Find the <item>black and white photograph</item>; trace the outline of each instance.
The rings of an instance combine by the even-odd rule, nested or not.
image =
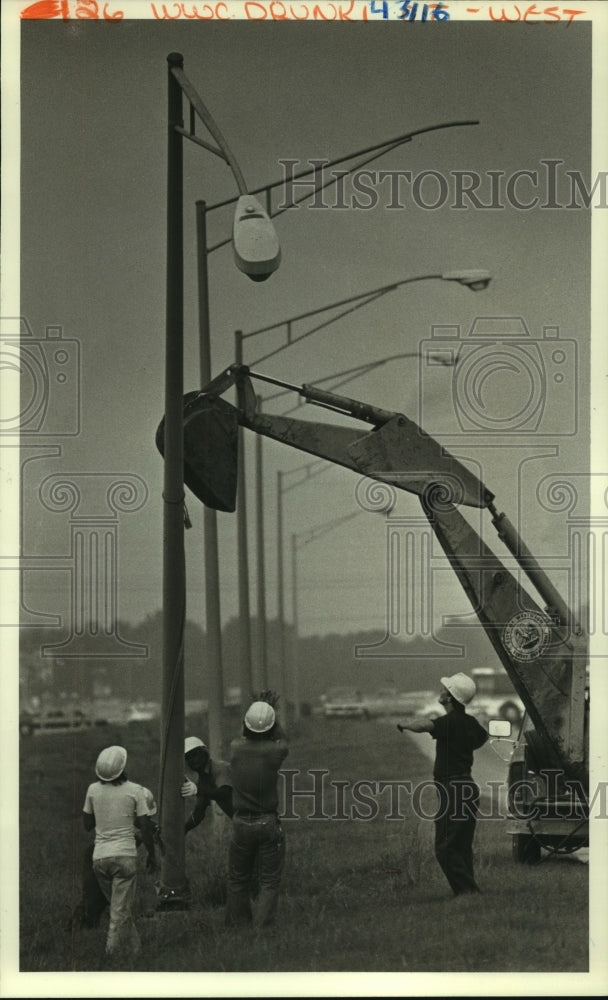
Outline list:
[[[4,996],[594,996],[606,993],[607,804],[606,741],[600,706],[606,695],[608,472],[603,442],[606,415],[606,4],[421,3],[398,0],[225,0],[191,3],[130,0],[9,0],[2,8],[3,132],[1,359],[2,880],[0,976]]]

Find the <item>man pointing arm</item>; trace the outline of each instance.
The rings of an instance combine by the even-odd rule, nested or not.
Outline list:
[[[435,855],[455,895],[480,891],[473,874],[473,844],[480,792],[471,775],[474,751],[486,742],[489,735],[473,716],[466,713],[465,707],[476,693],[475,681],[463,672],[442,679],[439,700],[446,714],[436,719],[416,718],[405,724],[397,724],[398,731],[428,732],[436,742],[436,753],[433,774],[440,799],[435,824]]]

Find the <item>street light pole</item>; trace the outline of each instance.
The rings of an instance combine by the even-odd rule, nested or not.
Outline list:
[[[183,832],[183,810],[180,792],[183,776],[184,707],[184,639],[186,604],[184,533],[183,424],[183,140],[176,128],[182,124],[182,92],[172,70],[183,65],[183,56],[173,52],[168,58],[168,141],[165,395],[163,522],[164,526],[163,573],[163,607],[161,743],[159,809],[166,850],[162,858],[160,904],[184,907],[189,893],[185,873],[185,844]]]
[[[299,688],[299,633],[297,587],[297,535],[292,532],[291,537],[292,590],[292,629],[291,682],[292,699],[294,707],[294,718],[296,722],[300,720],[301,710]]]
[[[262,435],[256,435],[256,525],[257,547],[257,622],[258,644],[258,677],[260,690],[267,690],[269,685],[268,678],[267,647],[265,563],[264,514],[263,503],[263,460]],[[257,396],[259,406],[262,402],[261,397]]]
[[[299,720],[301,713],[299,657],[300,643],[299,629],[297,555],[299,544],[307,544],[330,532],[335,528],[361,515],[364,511],[360,509],[338,517],[300,533],[291,533],[292,609],[293,634],[291,648],[291,688],[295,719]]]
[[[216,509],[203,505],[206,624],[206,641],[207,661],[210,667],[207,678],[208,718],[208,739],[212,750],[221,755],[223,746],[223,674],[217,513]],[[199,313],[199,360],[201,385],[205,385],[212,379],[210,345],[210,326],[207,245],[206,206],[205,201],[196,201]]]
[[[237,501],[236,508],[237,530],[238,572],[239,617],[239,651],[240,699],[243,716],[249,704],[252,690],[251,631],[249,588],[249,565],[248,554],[244,436],[244,428],[238,425],[238,449],[239,459],[237,471]],[[235,341],[236,363],[242,364],[242,336],[240,331],[235,331]]]
[[[278,684],[284,693],[286,706],[289,693],[293,693],[296,712],[298,712],[297,689],[292,692],[287,691],[288,677],[289,672],[286,665],[287,655],[284,590],[283,527],[283,494],[296,486],[308,481],[325,469],[331,467],[322,459],[316,459],[296,468],[286,471],[278,470],[277,475],[277,617],[279,656]],[[286,487],[283,483],[285,477],[294,473],[301,476],[296,483]],[[263,513],[262,499],[260,495],[260,509]],[[293,672],[289,679],[290,685],[293,678]],[[316,471],[310,471],[316,467]]]
[[[278,671],[279,685],[285,699],[285,706],[287,710],[285,655],[286,648],[285,635],[284,581],[283,548],[283,515],[282,502],[283,488],[282,484],[283,478],[283,471],[278,469],[277,476],[277,621],[279,636],[279,658]]]
[[[188,905],[189,890],[185,874],[185,850],[182,797],[185,700],[184,667],[184,650],[186,602],[184,528],[185,508],[184,484],[183,395],[184,366],[183,193],[183,137],[187,138],[216,154],[230,167],[239,192],[234,221],[232,242],[236,266],[253,280],[262,282],[279,267],[281,252],[274,228],[265,210],[247,190],[242,173],[212,117],[183,72],[183,57],[179,52],[168,55],[168,94],[166,316],[165,375],[165,416],[157,431],[157,444],[164,458],[163,504],[163,631],[162,648],[159,807],[165,851],[162,857],[159,896],[159,909],[182,909]],[[203,123],[218,144],[216,148],[195,135],[196,116]],[[183,95],[190,101],[190,130],[183,128]],[[205,286],[203,292],[205,303],[208,297]]]

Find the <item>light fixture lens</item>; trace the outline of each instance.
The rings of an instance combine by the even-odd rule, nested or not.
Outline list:
[[[488,287],[491,280],[491,275],[489,271],[482,269],[470,269],[468,270],[461,270],[446,272],[442,274],[442,280],[448,280],[455,281],[469,288],[474,291],[483,290]]]
[[[234,219],[233,232],[233,246],[236,266],[254,281],[264,281],[279,267],[281,256],[279,241],[274,227],[268,215],[253,195],[242,195],[237,202]]]

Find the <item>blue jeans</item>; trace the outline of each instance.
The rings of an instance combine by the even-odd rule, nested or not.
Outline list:
[[[112,954],[123,948],[135,957],[140,948],[140,940],[132,914],[132,910],[135,897],[137,858],[129,856],[115,856],[94,860],[93,869],[101,890],[110,904],[110,920],[105,952]]]
[[[257,923],[264,926],[274,922],[277,910],[280,885],[285,859],[285,843],[280,822],[276,814],[242,815],[237,814],[233,817],[232,834],[229,849],[229,861],[227,895],[227,924],[239,924],[252,921],[251,896],[251,879],[256,865],[259,878],[259,892],[257,902]]]

